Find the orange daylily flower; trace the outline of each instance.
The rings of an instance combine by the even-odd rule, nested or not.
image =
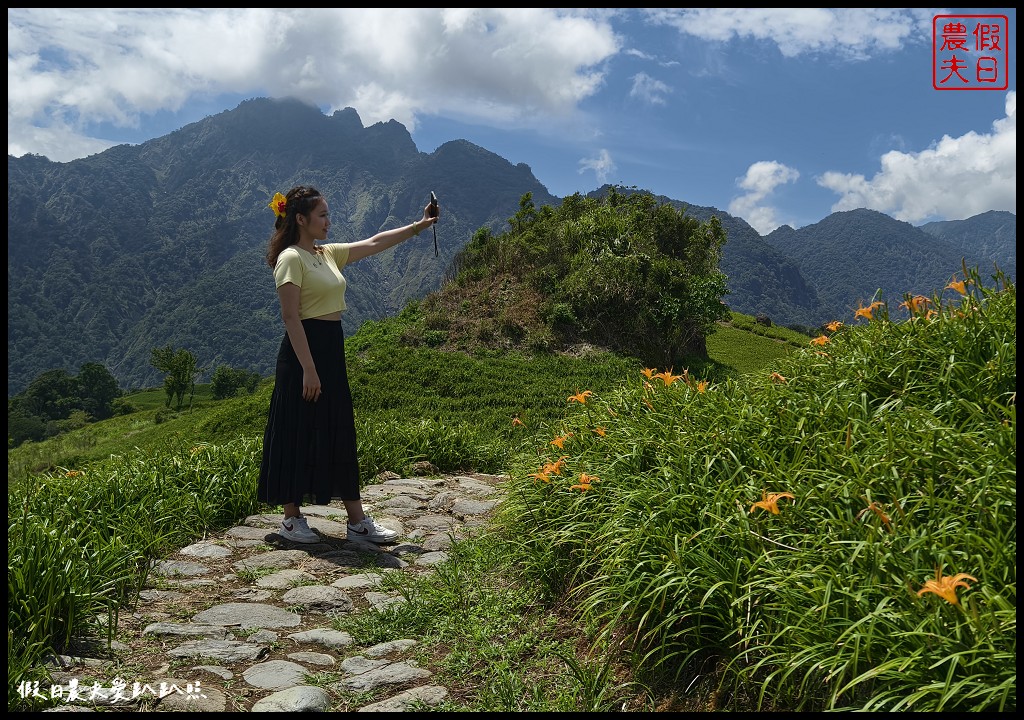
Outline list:
[[[581,404],[585,404],[588,397],[592,396],[593,392],[589,390],[585,390],[574,395],[568,396],[568,402],[577,402]]]
[[[641,372],[648,380],[654,378],[656,370],[653,368],[644,368]]]
[[[518,417],[514,417],[512,421],[511,421],[513,426],[525,426],[524,422]]]
[[[549,483],[551,482],[550,474],[542,470],[535,473],[528,475],[528,477],[532,477],[536,480],[541,480],[542,482]]]
[[[579,479],[579,483],[571,486],[570,489],[578,489],[582,491],[586,491],[591,489],[593,483],[600,482],[600,477],[589,475],[585,473],[580,473]]]
[[[754,509],[759,508],[770,511],[773,514],[781,514],[777,504],[780,499],[784,498],[795,499],[794,495],[786,492],[778,493],[767,493],[762,490],[762,500],[754,503],[751,507],[749,512],[753,512]]]
[[[545,463],[541,471],[548,474],[561,475],[565,464],[566,456],[562,456],[557,461]]]
[[[873,319],[873,312],[884,304],[880,301],[875,301],[866,307],[862,306],[855,312],[855,317],[862,317],[870,321]]]
[[[912,313],[916,314],[922,312],[931,303],[930,299],[922,295],[917,295],[901,303],[898,307],[905,308]]]
[[[962,295],[967,295],[966,286],[967,282],[964,280],[958,281],[954,279],[947,285],[945,289],[952,289],[961,294]]]
[[[831,332],[835,332],[844,326],[842,322],[836,320],[829,323],[825,327]]]
[[[598,426],[593,429],[593,432],[597,434],[602,437],[605,437],[607,433],[605,428],[602,426]]]
[[[83,472],[78,470],[70,470],[65,473],[65,477],[72,478],[70,477],[75,477],[83,474]]]
[[[770,379],[775,382],[782,384],[787,384],[788,380],[778,372],[774,372],[770,374]]]
[[[966,580],[977,581],[976,578],[965,573],[961,573],[951,576],[942,577],[942,570],[940,566],[936,571],[936,577],[925,582],[922,588],[917,593],[918,597],[930,592],[938,595],[953,605],[960,605],[955,590],[959,587],[971,588]]]
[[[564,449],[564,443],[572,434],[570,433],[564,436],[554,438],[550,443],[550,444],[559,448],[560,449]]]
[[[892,531],[890,519],[877,502],[872,501],[869,505],[856,516],[858,520],[868,511],[875,513],[889,531]],[[850,431],[848,427],[847,440],[847,449],[849,449],[850,441]]]
[[[669,369],[653,376],[663,380],[665,386],[669,386],[677,380],[686,376],[685,372],[680,375],[674,375]]]
[[[698,393],[703,393],[706,391],[708,384],[708,380],[701,380],[696,383],[696,389]]]
[[[816,345],[823,346],[829,342],[829,337],[825,335],[822,335],[810,340],[810,343]]]

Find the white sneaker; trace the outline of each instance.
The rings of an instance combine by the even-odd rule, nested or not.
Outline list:
[[[316,543],[321,542],[321,538],[309,527],[306,518],[303,516],[286,518],[282,523],[278,532],[280,536],[288,540],[301,543]]]
[[[347,523],[347,540],[352,541],[359,540],[368,541],[376,543],[389,543],[394,541],[398,537],[398,533],[376,522],[370,515],[366,514],[363,520],[355,524]]]

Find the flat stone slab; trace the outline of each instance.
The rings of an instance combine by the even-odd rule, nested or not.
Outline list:
[[[331,666],[335,665],[337,661],[333,656],[323,653],[308,651],[299,651],[301,652],[289,653],[288,658],[296,662],[324,666]]]
[[[306,668],[302,665],[288,660],[273,660],[251,666],[242,673],[243,678],[249,685],[263,689],[282,690],[291,687],[305,684]]]
[[[265,569],[276,569],[285,568],[299,562],[308,556],[306,552],[299,550],[272,550],[233,563],[232,567],[237,571]]]
[[[448,695],[447,689],[441,686],[431,685],[424,685],[415,687],[379,702],[370,704],[360,708],[357,712],[404,712],[411,711],[415,703],[422,703],[432,707],[439,705]]]
[[[423,679],[433,674],[428,671],[405,662],[396,662],[371,667],[364,672],[345,677],[338,683],[339,687],[349,691],[364,692],[386,685],[400,685]],[[342,663],[346,671],[355,666],[349,662],[351,658]]]
[[[158,622],[148,625],[143,631],[143,635],[167,636],[194,637],[218,639],[228,639],[231,634],[224,625],[214,625],[191,623]]]
[[[256,702],[251,708],[251,712],[326,712],[330,709],[331,703],[330,695],[326,691],[314,686],[301,685],[276,692]]]
[[[272,589],[286,589],[294,587],[298,584],[306,582],[316,582],[315,576],[309,573],[296,569],[285,569],[261,578],[256,581],[256,587]]]
[[[430,531],[446,530],[454,527],[457,523],[450,515],[426,515],[417,518],[409,523],[414,527]]]
[[[318,516],[331,519],[336,519],[347,522],[347,512],[342,508],[320,505],[303,505],[301,508],[301,514],[305,516]]]
[[[195,615],[193,619],[197,622],[214,625],[266,628],[295,627],[301,625],[301,617],[294,613],[273,605],[253,603],[227,603],[212,607]]]
[[[349,595],[339,588],[330,586],[313,585],[294,588],[284,593],[282,599],[286,604],[304,607],[310,610],[324,612],[331,611],[350,612],[355,608]]]
[[[225,537],[241,540],[256,540],[263,541],[267,535],[277,531],[264,527],[236,526],[226,530]]]
[[[187,598],[188,594],[178,591],[150,589],[140,591],[139,595],[140,599],[148,602],[181,600]]]
[[[224,640],[206,639],[188,641],[168,652],[169,656],[184,658],[208,658],[227,663],[233,663],[245,661],[256,661],[266,656],[269,647],[235,640]]]
[[[220,558],[230,556],[232,553],[231,549],[215,543],[207,541],[201,541],[185,547],[178,551],[179,553],[187,556],[203,558]]]
[[[287,637],[298,642],[308,642],[317,644],[331,649],[338,650],[353,644],[354,638],[347,632],[335,630],[327,628],[317,628],[311,630],[289,634]]]
[[[185,561],[173,560],[163,560],[155,563],[152,569],[153,573],[162,576],[173,576],[177,575],[186,576],[193,576],[206,574],[210,571],[207,566],[197,563]]]
[[[452,506],[451,511],[455,516],[463,519],[467,516],[474,516],[483,515],[489,512],[498,504],[498,500],[483,500],[461,499],[455,502]]]

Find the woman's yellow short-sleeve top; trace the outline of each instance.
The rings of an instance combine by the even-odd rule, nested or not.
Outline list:
[[[320,246],[322,253],[312,254],[294,244],[281,251],[273,271],[277,289],[286,283],[292,283],[300,288],[299,317],[303,319],[324,316],[346,309],[345,297],[346,283],[341,271],[347,262],[349,254],[348,245],[343,243],[327,243]]]

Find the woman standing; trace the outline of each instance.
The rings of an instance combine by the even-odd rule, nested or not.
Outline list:
[[[275,381],[264,438],[258,489],[259,501],[283,505],[284,516],[279,533],[283,538],[300,543],[320,542],[320,537],[310,528],[300,509],[304,500],[311,495],[317,504],[324,504],[341,497],[348,516],[347,539],[386,543],[394,541],[399,534],[373,520],[362,507],[353,405],[347,376],[341,315],[345,308],[346,281],[341,271],[347,265],[411,239],[439,219],[437,204],[427,204],[420,220],[353,243],[326,243],[331,222],[327,200],[312,186],[296,186],[285,195],[276,194],[270,204],[277,218],[265,258],[273,271],[286,332],[277,357]]]

